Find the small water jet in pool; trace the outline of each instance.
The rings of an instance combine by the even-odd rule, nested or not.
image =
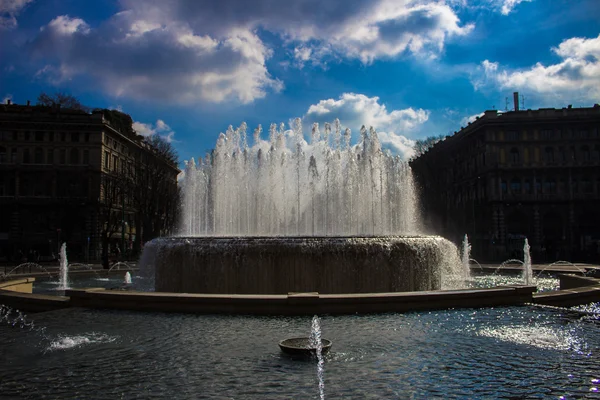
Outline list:
[[[66,243],[63,243],[60,249],[59,256],[59,264],[60,262],[59,271],[59,283],[58,290],[65,290],[69,289],[68,274],[69,267],[67,257],[66,247]]]
[[[126,285],[130,285],[132,284],[132,280],[131,275],[129,271],[128,270],[125,274],[124,279],[124,284]]]
[[[464,237],[462,245],[462,255],[461,259],[463,267],[463,278],[467,281],[470,277],[470,262],[471,246],[469,243],[467,234],[465,234]]]
[[[533,277],[532,266],[530,251],[530,246],[526,237],[525,239],[524,245],[523,252],[524,250],[523,271],[523,281],[525,285],[531,285],[533,281]]]

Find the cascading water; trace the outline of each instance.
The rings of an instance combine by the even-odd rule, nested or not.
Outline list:
[[[376,131],[362,127],[358,144],[351,146],[351,130],[343,130],[339,120],[326,124],[322,134],[317,123],[312,126],[310,144],[303,138],[302,121],[297,117],[289,131],[272,123],[268,140],[261,139],[261,126],[255,130],[251,145],[248,140],[246,124],[221,134],[213,151],[197,163],[193,159],[188,162],[182,182],[183,204],[179,238],[158,238],[147,244],[140,261],[140,273],[155,290],[194,293],[231,293],[276,294],[293,292],[348,293],[394,292],[464,287],[465,278],[456,246],[442,237],[419,235],[421,227],[415,185],[409,164],[383,150]]]
[[[124,277],[124,284],[126,285],[130,285],[132,284],[132,280],[131,275],[129,271],[127,271]]]
[[[254,131],[253,146],[248,145],[245,122],[237,129],[229,128],[225,134],[221,134],[212,153],[197,163],[192,159],[187,163],[183,185],[184,199],[180,233],[184,236],[340,236],[410,234],[418,233],[420,228],[415,187],[411,170],[407,163],[383,151],[375,129],[361,128],[359,144],[350,146],[350,129],[343,132],[339,120],[335,120],[333,126],[326,124],[322,135],[317,124],[313,125],[310,145],[304,140],[301,121],[298,117],[289,131],[271,124],[268,141],[261,139],[261,126]]]
[[[470,260],[471,246],[469,243],[467,234],[465,234],[462,245],[462,255],[461,259],[463,267],[463,275],[465,280],[469,279],[470,275]]]
[[[523,252],[524,250],[523,273],[523,280],[525,285],[531,285],[533,282],[533,278],[532,265],[530,251],[530,246],[526,237],[525,239],[524,245]]]
[[[65,290],[69,288],[68,275],[68,263],[66,249],[66,243],[63,243],[60,249],[59,258],[60,265],[59,270],[59,290]]]
[[[312,320],[311,328],[311,332],[309,337],[309,341],[311,348],[314,348],[316,352],[317,362],[317,372],[319,392],[321,400],[325,400],[324,387],[324,361],[322,353],[321,329],[318,316],[315,315]]]

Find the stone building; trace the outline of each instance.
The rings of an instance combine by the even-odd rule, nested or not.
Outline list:
[[[108,119],[103,109],[90,113],[57,107],[48,107],[13,104],[9,103],[0,106],[0,261],[20,262],[27,259],[48,260],[56,257],[60,244],[66,241],[70,258],[76,260],[94,260],[100,257],[101,246],[100,233],[105,222],[100,218],[102,207],[106,205],[107,199],[101,183],[104,176],[129,170],[149,155],[155,158],[140,137],[122,132],[121,127]],[[136,238],[135,219],[137,211],[128,197],[123,197],[119,203],[112,205],[112,212],[117,213],[121,222],[118,231],[110,235],[111,246],[130,248]],[[175,166],[163,162],[167,175],[175,187],[178,170]]]
[[[423,154],[410,162],[422,192],[424,221],[427,227],[433,232],[441,234],[459,243],[465,234],[469,235],[474,257],[480,261],[501,261],[510,258],[522,259],[524,238],[528,238],[535,262],[552,262],[558,260],[600,262],[600,105],[587,108],[576,108],[521,110],[500,113],[495,110],[488,110],[479,118],[453,135],[437,143]]]

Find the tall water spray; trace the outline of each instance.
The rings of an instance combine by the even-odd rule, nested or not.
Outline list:
[[[312,128],[310,144],[303,137],[301,120],[297,117],[289,131],[282,125],[271,124],[268,141],[261,139],[262,127],[255,128],[252,146],[248,143],[246,123],[235,130],[231,127],[220,135],[213,152],[197,162],[192,158],[187,164],[183,181],[184,198],[180,234],[187,236],[336,236],[410,234],[418,233],[419,224],[415,187],[411,170],[407,163],[383,151],[375,130],[361,127],[359,144],[350,146],[351,133],[349,129],[343,130],[338,119],[332,125],[325,124],[323,133],[315,123]]]
[[[324,361],[322,353],[322,348],[321,329],[318,316],[316,314],[312,320],[310,338],[309,336],[309,341],[311,348],[314,348],[316,352],[317,362],[317,372],[319,392],[321,400],[325,400],[324,387]]]
[[[469,243],[467,234],[465,234],[462,245],[462,255],[461,259],[463,268],[463,277],[466,281],[470,276],[470,260],[471,246]]]
[[[533,278],[532,265],[530,251],[530,246],[526,237],[525,239],[523,251],[524,251],[523,275],[523,280],[525,285],[531,285],[533,282]]]
[[[66,249],[66,243],[63,243],[60,249],[59,256],[59,290],[65,290],[69,288],[68,275],[68,263]]]

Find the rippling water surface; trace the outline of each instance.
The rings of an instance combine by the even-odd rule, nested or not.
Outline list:
[[[26,318],[35,322],[36,329],[30,331],[6,324],[0,325],[0,395],[9,398],[75,398],[79,399],[138,398],[169,398],[173,399],[224,398],[245,399],[319,398],[316,361],[294,360],[280,353],[277,343],[284,338],[310,335],[311,317],[210,316],[69,309],[31,315]],[[333,347],[324,360],[325,398],[560,398],[597,397],[600,384],[600,316],[598,304],[572,311],[553,308],[521,307],[362,316],[320,316],[323,337],[333,341]]]

